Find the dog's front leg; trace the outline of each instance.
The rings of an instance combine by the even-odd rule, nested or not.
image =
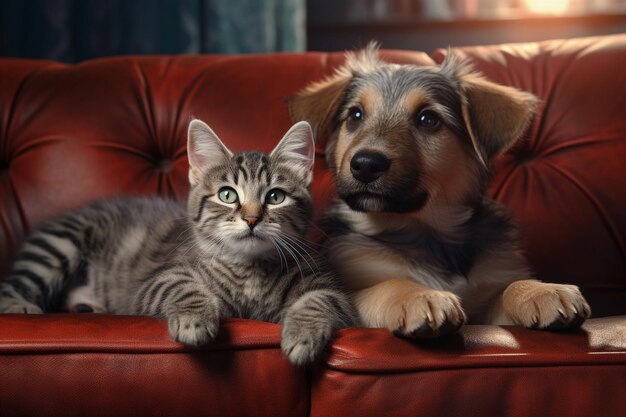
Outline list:
[[[532,328],[555,330],[578,327],[591,315],[591,309],[577,287],[572,285],[545,283],[535,280],[529,279],[512,282],[497,298],[490,315],[489,324],[507,325],[512,324]]]
[[[390,279],[356,292],[355,297],[355,303],[362,321],[365,326],[373,328],[387,328],[395,334],[400,336],[412,338],[430,338],[453,332],[466,322],[466,317],[457,296],[450,292],[430,289],[410,279]]]

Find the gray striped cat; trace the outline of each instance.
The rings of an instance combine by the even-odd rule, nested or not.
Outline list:
[[[147,315],[168,320],[169,333],[176,341],[189,345],[204,345],[217,335],[220,318],[235,317],[283,323],[281,348],[293,364],[303,364],[314,360],[329,340],[334,329],[350,325],[354,318],[352,306],[333,278],[310,252],[304,240],[312,214],[311,184],[314,149],[311,128],[305,121],[294,125],[269,155],[258,152],[231,153],[208,126],[197,119],[189,124],[188,145],[190,191],[187,207],[172,201],[146,198],[108,200],[96,203],[45,224],[29,236],[17,256],[11,273],[0,285],[0,313],[32,313],[85,310],[116,314]]]

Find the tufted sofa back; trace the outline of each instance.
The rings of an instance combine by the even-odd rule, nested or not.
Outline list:
[[[4,275],[26,232],[42,221],[93,200],[120,195],[160,195],[183,200],[187,194],[186,125],[192,116],[204,119],[233,150],[257,148],[268,152],[291,124],[284,100],[309,82],[330,74],[343,60],[343,54],[309,53],[236,56],[157,56],[105,58],[70,66],[52,62],[0,59],[0,275]],[[521,223],[528,258],[541,280],[580,284],[596,315],[626,314],[626,74],[620,66],[626,59],[626,35],[602,38],[460,49],[490,79],[536,93],[544,102],[539,115],[519,145],[497,161],[490,194],[510,208]],[[333,183],[323,159],[324,138],[319,139],[314,190],[319,212],[333,194]],[[446,51],[437,51],[430,57],[422,52],[384,51],[385,60],[431,66],[442,61]]]

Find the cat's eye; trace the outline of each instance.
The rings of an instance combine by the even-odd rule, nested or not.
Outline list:
[[[237,202],[238,200],[238,196],[236,192],[233,188],[229,187],[222,187],[218,192],[218,198],[223,202],[228,204],[232,204]]]
[[[441,125],[441,120],[438,115],[434,112],[429,110],[423,110],[416,116],[415,122],[417,126],[432,130],[437,128]]]
[[[285,192],[279,189],[271,189],[266,195],[265,200],[266,204],[275,205],[282,203],[285,200],[286,196]]]

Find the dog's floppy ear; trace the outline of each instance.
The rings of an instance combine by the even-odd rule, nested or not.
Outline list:
[[[507,150],[515,143],[524,132],[532,120],[539,99],[532,94],[510,87],[497,84],[487,80],[472,70],[471,66],[449,53],[442,65],[442,73],[455,78],[459,85],[462,96],[462,108],[464,120],[474,148],[483,164],[487,167],[493,159]]]
[[[315,137],[328,132],[333,122],[342,98],[345,91],[354,77],[373,71],[381,64],[378,55],[379,45],[375,42],[370,42],[366,48],[357,53],[347,52],[345,63],[335,71],[333,75],[321,81],[312,83],[296,94],[288,99],[289,112],[293,122],[304,121],[309,122],[313,129]]]
[[[306,121],[312,126],[315,137],[326,132],[330,128],[342,97],[343,93],[349,84],[352,78],[352,74],[344,70],[338,70],[335,75],[322,81],[311,84],[295,95],[289,98],[288,103],[290,116],[294,122],[302,121]]]

